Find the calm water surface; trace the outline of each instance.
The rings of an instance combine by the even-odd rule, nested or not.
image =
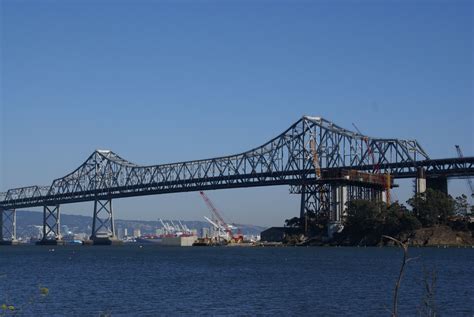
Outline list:
[[[401,260],[401,250],[394,248],[204,248],[169,248],[137,245],[135,246],[95,247],[69,246],[56,248],[33,246],[0,247],[0,300],[19,306],[26,303],[39,286],[49,287],[50,292],[48,296],[26,307],[21,315],[28,316],[98,316],[103,312],[114,316],[201,315],[354,316],[389,316],[386,306],[390,308],[394,284],[398,274]],[[436,303],[441,316],[474,316],[474,249],[412,248],[409,255],[420,257],[409,264],[400,291],[400,316],[418,315],[417,310],[423,296],[422,265],[437,269]]]

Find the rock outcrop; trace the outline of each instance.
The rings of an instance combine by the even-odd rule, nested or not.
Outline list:
[[[405,237],[401,237],[404,241],[408,240],[410,246],[474,246],[474,238],[470,231],[454,231],[450,226],[441,225],[427,228],[423,228],[416,230],[409,235]]]

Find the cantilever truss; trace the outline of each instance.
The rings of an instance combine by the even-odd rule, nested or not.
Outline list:
[[[315,139],[318,161],[322,170],[335,169],[358,169],[371,172],[374,168],[372,158],[381,169],[396,175],[416,170],[417,163],[428,160],[428,156],[418,143],[414,140],[385,139],[367,137],[342,128],[322,118],[305,116],[295,123],[283,133],[261,146],[240,154],[216,158],[168,164],[148,166],[140,166],[123,159],[111,151],[97,150],[80,166],[74,172],[55,180],[50,187],[33,186],[9,190],[0,201],[0,208],[19,208],[108,199],[133,196],[226,188],[278,185],[298,185],[324,182],[315,178],[311,152],[308,144],[311,138]]]

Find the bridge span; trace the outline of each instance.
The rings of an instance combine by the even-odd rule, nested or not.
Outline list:
[[[216,158],[148,166],[141,166],[126,160],[110,150],[96,150],[77,169],[63,177],[56,179],[48,186],[37,185],[11,189],[0,194],[0,240],[15,240],[16,209],[43,206],[43,243],[53,243],[61,242],[60,223],[60,205],[94,200],[93,225],[91,239],[98,239],[105,236],[111,239],[115,237],[112,203],[112,199],[127,197],[181,192],[277,185],[290,185],[292,192],[301,195],[300,217],[309,213],[330,212],[334,221],[340,220],[346,202],[355,199],[365,199],[382,200],[382,192],[388,192],[386,181],[379,181],[382,174],[390,187],[394,178],[418,178],[432,180],[442,189],[448,177],[468,177],[474,175],[474,157],[437,159],[431,159],[416,140],[369,137],[343,128],[321,117],[304,116],[281,134],[261,146],[239,154]],[[419,185],[422,190],[427,185]]]

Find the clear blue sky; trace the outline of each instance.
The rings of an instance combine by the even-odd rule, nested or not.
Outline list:
[[[384,137],[416,138],[433,158],[455,156],[454,144],[461,144],[466,155],[474,155],[474,51],[474,6],[472,1],[310,1],[29,1],[1,0],[0,190],[35,184],[47,184],[73,170],[96,148],[111,149],[125,158],[139,164],[156,164],[233,154],[259,145],[281,132],[304,114],[322,116],[348,128],[355,122],[365,134]],[[298,198],[289,195],[286,187],[213,191],[208,194],[232,221],[265,225],[280,225],[284,219],[298,214]],[[197,192],[115,200],[116,217],[148,219],[165,218],[200,219],[209,213]],[[63,206],[63,212],[92,215],[92,203]],[[454,194],[468,191],[463,181],[450,182]],[[397,194],[404,202],[413,187],[409,182]]]

